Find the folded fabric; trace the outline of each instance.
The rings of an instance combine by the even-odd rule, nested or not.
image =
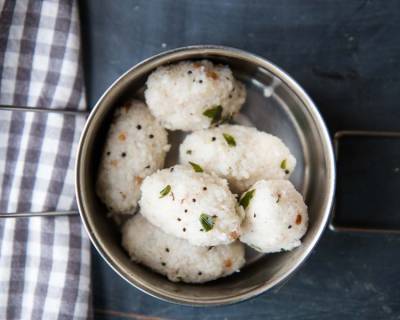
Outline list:
[[[86,319],[91,317],[90,293],[90,243],[77,215],[73,217],[0,218],[0,319]],[[85,99],[81,56],[79,23],[76,1],[62,0],[57,1],[17,0],[0,1],[0,105],[5,105],[85,110]],[[76,210],[74,195],[74,164],[79,135],[85,121],[83,117],[63,116],[58,114],[9,111],[0,111],[0,212],[24,212],[55,210]]]

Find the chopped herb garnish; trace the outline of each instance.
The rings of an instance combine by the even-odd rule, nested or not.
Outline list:
[[[223,133],[223,137],[224,137],[228,145],[231,146],[231,147],[236,146],[236,142],[233,136],[230,135],[226,133]]]
[[[199,219],[202,226],[205,231],[207,232],[213,229],[215,221],[216,218],[212,216],[208,215],[204,213],[202,213]]]
[[[186,154],[190,154],[188,155],[192,154],[192,150],[188,150],[187,149]]]
[[[201,166],[195,163],[189,161],[190,166],[191,165],[195,172],[204,172],[204,171]]]
[[[243,207],[245,209],[247,208],[250,202],[253,197],[255,191],[254,189],[245,193],[243,197],[241,199],[239,203],[239,205]]]
[[[232,260],[230,259],[228,259],[224,261],[224,265],[226,268],[230,268],[232,265]]]
[[[218,74],[214,71],[207,71],[206,75],[214,80],[217,80],[219,78]]]
[[[160,191],[160,198],[162,198],[169,194],[171,190],[171,186],[169,185],[167,185],[164,189]]]
[[[282,160],[282,161],[280,165],[281,169],[285,170],[286,168],[287,170],[287,160],[286,159]]]
[[[125,141],[126,139],[126,137],[125,132],[124,134],[123,132],[119,134],[118,139],[121,141]]]
[[[229,115],[223,119],[222,118],[222,123],[227,123],[232,121],[233,119],[233,114],[232,114],[230,115]]]
[[[214,124],[220,121],[221,119],[222,114],[222,110],[223,110],[221,105],[220,105],[213,107],[204,111],[203,114],[205,116],[211,119],[211,123]]]

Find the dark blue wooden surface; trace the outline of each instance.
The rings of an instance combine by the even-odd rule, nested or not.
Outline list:
[[[354,0],[332,1],[275,1],[245,1],[221,0],[175,1],[171,0],[137,1],[86,0],[81,2],[82,29],[84,40],[84,53],[89,102],[91,106],[113,80],[135,63],[163,50],[191,44],[221,44],[244,49],[263,56],[280,66],[298,80],[318,105],[331,133],[345,129],[386,130],[400,130],[400,108],[399,104],[400,84],[400,0],[377,1]],[[98,319],[243,319],[375,319],[400,319],[400,237],[393,235],[373,235],[337,234],[327,230],[317,248],[306,263],[285,286],[246,302],[232,306],[200,309],[178,306],[158,301],[131,287],[121,279],[93,251],[93,281],[95,313]],[[368,207],[368,199],[353,201],[346,196],[346,212],[359,212]],[[374,182],[367,174],[356,178],[363,179],[372,194],[381,190],[374,190]],[[383,212],[399,212],[398,208],[387,207],[383,201],[381,211],[375,213],[384,219]],[[379,179],[380,174],[373,174],[374,179]],[[393,196],[398,196],[398,190],[393,190]]]

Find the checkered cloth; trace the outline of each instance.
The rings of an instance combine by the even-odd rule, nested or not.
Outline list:
[[[90,245],[78,216],[66,217],[0,219],[0,319],[86,319],[91,317],[90,296]],[[6,105],[83,110],[86,106],[80,56],[80,37],[77,4],[74,0],[0,0],[0,105]],[[0,212],[60,210],[76,209],[74,194],[74,164],[78,140],[85,118],[52,114],[0,111]]]

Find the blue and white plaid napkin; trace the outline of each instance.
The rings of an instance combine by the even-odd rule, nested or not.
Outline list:
[[[0,219],[0,319],[86,319],[91,317],[90,292],[90,244],[78,216],[66,217]],[[85,99],[81,56],[79,22],[76,2],[67,0],[0,0],[0,105],[7,105],[85,110]],[[0,212],[60,210],[76,209],[74,194],[74,165],[78,139],[85,120],[81,117],[52,114],[0,111]]]

